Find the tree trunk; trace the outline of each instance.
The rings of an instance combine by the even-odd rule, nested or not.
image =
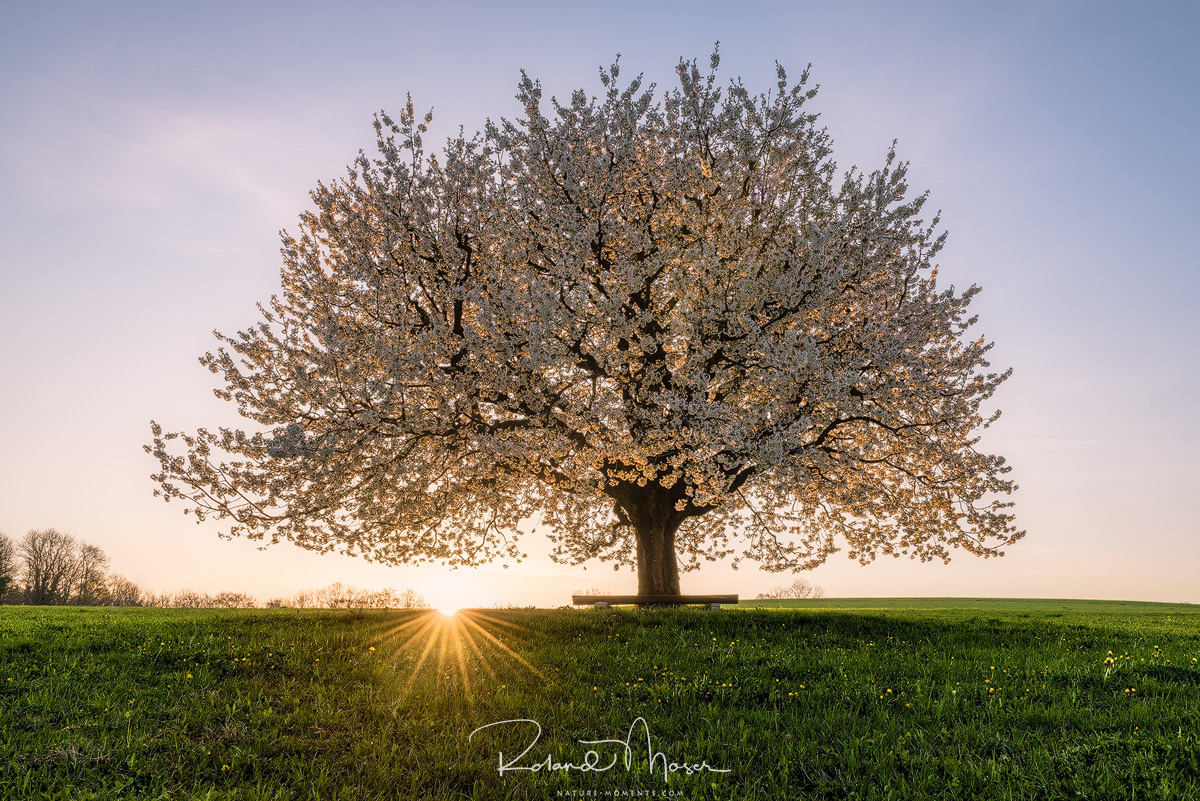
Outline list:
[[[675,550],[675,526],[663,525],[664,521],[655,521],[659,525],[652,525],[646,528],[635,527],[637,548],[638,595],[681,595],[678,565]]]
[[[678,563],[675,550],[675,534],[686,516],[675,510],[678,491],[667,490],[656,484],[640,487],[622,482],[619,486],[611,489],[610,493],[617,505],[619,512],[628,522],[635,533],[639,595],[656,595],[677,596],[681,594]]]

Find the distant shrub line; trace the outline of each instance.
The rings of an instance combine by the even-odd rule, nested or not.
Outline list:
[[[803,578],[797,578],[789,584],[775,587],[765,592],[758,594],[757,599],[788,599],[821,598],[826,594],[824,588]]]

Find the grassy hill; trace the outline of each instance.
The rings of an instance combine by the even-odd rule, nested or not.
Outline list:
[[[478,610],[447,617],[435,612],[0,608],[0,798],[338,798],[471,799],[609,797],[717,799],[866,798],[1200,798],[1200,607],[1122,602],[964,599],[822,599],[796,602],[753,602],[766,608],[721,610]]]

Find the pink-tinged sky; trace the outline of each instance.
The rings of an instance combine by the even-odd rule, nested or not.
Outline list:
[[[596,562],[583,569],[551,564],[535,533],[524,538],[530,561],[504,569],[450,571],[431,566],[387,568],[281,545],[261,552],[249,541],[227,541],[151,496],[154,461],[141,451],[152,416],[173,431],[232,421],[195,358],[215,345],[209,331],[245,328],[278,284],[278,230],[292,227],[316,181],[339,177],[359,149],[373,147],[372,113],[399,109],[408,90],[419,108],[435,107],[438,134],[479,129],[486,117],[519,116],[513,94],[522,67],[560,97],[579,86],[598,92],[597,68],[620,51],[625,76],[642,71],[665,87],[680,56],[705,60],[719,38],[725,76],[741,75],[751,88],[771,88],[776,58],[797,75],[809,61],[839,166],[878,167],[894,137],[916,189],[929,188],[951,237],[940,259],[942,280],[985,287],[975,304],[982,333],[996,342],[993,365],[1016,369],[995,400],[1005,415],[984,437],[983,448],[1008,456],[1020,486],[1017,511],[1028,536],[999,560],[960,555],[949,565],[886,560],[864,568],[840,555],[807,576],[836,596],[1018,596],[1200,601],[1200,527],[1192,503],[1200,476],[1198,254],[1199,12],[1194,4],[1056,3],[740,3],[732,16],[723,3],[556,3],[427,5],[247,3],[3,4],[0,28],[0,530],[15,538],[31,528],[55,527],[104,547],[117,570],[155,590],[241,590],[266,598],[332,583],[416,588],[441,605],[560,604],[578,587],[633,591],[634,575]],[[737,592],[746,597],[792,578],[720,565],[684,576],[684,590]]]

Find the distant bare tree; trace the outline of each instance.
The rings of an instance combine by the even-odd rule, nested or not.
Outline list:
[[[210,608],[253,608],[257,607],[257,602],[254,597],[246,593],[227,591],[223,591],[214,596],[206,596],[207,604]]]
[[[398,601],[399,608],[410,609],[424,609],[429,608],[429,604],[425,598],[410,588],[407,588],[399,594]]]
[[[30,530],[20,542],[17,549],[23,562],[24,594],[26,603],[37,605],[64,604],[70,599],[77,577],[76,541],[71,535],[51,529]]]
[[[173,596],[164,596],[165,603],[162,605],[179,608],[204,608],[207,604],[207,596],[194,590],[186,589],[180,591]]]
[[[757,599],[789,599],[820,598],[824,596],[825,589],[803,578],[797,578],[791,584],[778,586],[758,595]]]
[[[349,595],[348,588],[340,582],[336,582],[315,592],[316,599],[319,606],[330,608],[348,608],[349,604]]]
[[[355,588],[347,588],[345,597],[346,601],[346,608],[355,609],[359,610],[374,607],[375,594],[367,590],[362,590]]]
[[[107,604],[114,606],[131,606],[154,605],[146,603],[146,593],[134,582],[118,574],[113,574],[107,578]]]
[[[149,590],[142,590],[142,604],[139,606],[148,607],[154,607],[160,609],[165,609],[170,606],[170,596],[169,592],[152,592]]]
[[[310,590],[305,590],[297,593],[289,603],[296,608],[313,608],[319,605],[314,591]]]
[[[76,564],[74,573],[75,585],[70,602],[79,605],[96,605],[104,602],[107,591],[105,579],[105,572],[109,564],[109,558],[98,546],[88,543],[80,543],[75,559]]]
[[[16,547],[11,539],[4,534],[0,532],[0,603],[4,603],[11,590],[15,589],[16,585],[18,569]]]
[[[400,606],[399,598],[394,588],[386,587],[380,590],[370,591],[364,590],[362,593],[364,604],[364,608],[385,609],[390,609]]]

